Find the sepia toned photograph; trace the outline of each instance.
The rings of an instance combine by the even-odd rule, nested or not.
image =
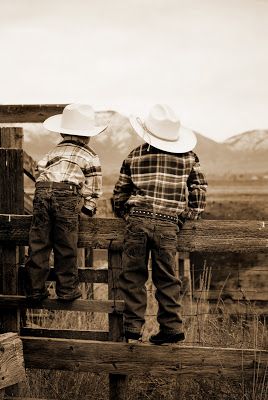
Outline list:
[[[0,400],[268,400],[268,46],[268,0],[0,0],[0,365]]]

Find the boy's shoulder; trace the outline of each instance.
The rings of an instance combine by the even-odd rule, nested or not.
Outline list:
[[[164,154],[169,155],[172,159],[173,157],[178,158],[185,158],[189,160],[195,161],[199,159],[198,158],[197,154],[192,150],[184,153],[173,153],[158,149],[145,143],[143,144],[138,146],[131,151],[128,155],[126,159],[127,160],[128,160],[145,155],[149,156],[150,155],[154,156],[152,155]]]
[[[144,145],[143,143],[142,145],[140,145],[131,150],[128,156],[130,157],[131,156],[136,154],[141,151]]]
[[[79,141],[73,140],[67,140],[69,139],[61,141],[58,145],[58,147],[65,146],[70,146],[72,147],[78,151],[82,151],[89,156],[93,157],[97,157],[98,156],[94,149],[93,150],[90,146]]]

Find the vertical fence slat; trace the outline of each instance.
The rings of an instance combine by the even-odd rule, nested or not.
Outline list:
[[[7,214],[23,214],[23,151],[20,149],[4,149],[0,148],[0,170],[4,172],[0,174],[0,185],[1,189],[0,200],[0,212]],[[17,294],[18,290],[18,280],[17,275],[19,257],[18,256],[18,248],[14,244],[9,243],[0,245],[0,252],[1,256],[0,265],[1,287],[0,289],[3,294]],[[11,331],[14,332],[18,332],[19,328],[17,321],[18,317],[16,311],[10,310],[4,314],[1,323],[3,332]]]
[[[108,267],[109,271],[108,280],[108,296],[110,300],[115,300],[120,299],[118,291],[118,280],[122,267],[121,252],[115,250],[109,249],[108,252]],[[125,400],[126,396],[127,389],[128,375],[109,374],[109,395],[110,400]],[[109,314],[109,340],[114,341],[123,341],[123,315],[116,312]]]
[[[24,194],[23,159],[22,141],[23,137],[23,132],[22,128],[0,128],[0,189],[0,213],[11,214],[24,214]],[[19,252],[19,248],[12,244],[0,244],[0,293],[5,294],[18,294],[18,274]],[[9,309],[1,311],[0,323],[2,332],[19,332],[20,328],[20,314],[18,309]],[[19,393],[18,385],[14,385],[6,389],[6,393],[13,396]]]

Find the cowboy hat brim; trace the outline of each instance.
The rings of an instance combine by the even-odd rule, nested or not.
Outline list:
[[[50,117],[43,122],[43,126],[48,130],[53,132],[62,133],[70,135],[81,136],[92,137],[97,135],[105,130],[108,126],[109,125],[95,126],[95,127],[84,130],[74,129],[70,129],[62,128],[61,125],[62,118],[62,114],[58,114]]]
[[[150,145],[154,147],[168,152],[175,153],[184,153],[192,150],[196,146],[197,140],[195,133],[191,130],[182,126],[180,126],[179,130],[178,139],[174,141],[170,141],[158,138],[143,128],[143,127],[139,121],[140,117],[132,115],[128,118],[131,124],[136,133],[146,142]]]

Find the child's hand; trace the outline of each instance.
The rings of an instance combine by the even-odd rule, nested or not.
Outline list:
[[[96,209],[90,208],[91,207],[82,206],[81,212],[89,217],[93,217],[96,212]]]
[[[180,230],[181,230],[186,220],[187,219],[182,216],[180,214],[178,217],[178,223],[177,223]]]

